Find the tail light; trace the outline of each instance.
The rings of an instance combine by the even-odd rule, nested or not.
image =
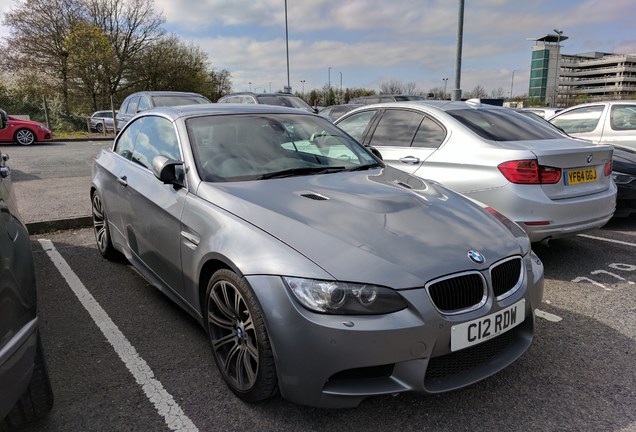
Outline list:
[[[614,161],[610,160],[606,162],[604,168],[604,174],[605,176],[609,176],[612,174],[613,168],[613,162]]]
[[[507,180],[516,184],[553,184],[557,183],[561,180],[562,172],[560,168],[551,167],[539,165],[535,159],[528,160],[517,160],[501,163],[498,168]]]

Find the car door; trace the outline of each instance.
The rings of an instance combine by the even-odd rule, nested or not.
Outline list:
[[[420,168],[425,160],[434,152],[441,143],[445,134],[443,128],[422,113],[413,110],[397,108],[383,110],[381,117],[372,130],[368,132],[365,142],[380,151],[385,163],[398,169],[412,174]]]
[[[586,106],[569,110],[558,114],[548,120],[553,124],[572,136],[586,139],[596,143],[601,142],[602,131],[605,115],[605,106],[601,104],[598,105]]]
[[[609,113],[604,124],[601,142],[631,148],[636,150],[636,104],[627,104],[615,103],[610,105],[609,109]]]
[[[140,263],[164,284],[177,293],[182,293],[183,283],[181,273],[180,242],[180,219],[187,193],[186,188],[165,184],[156,178],[151,169],[152,159],[158,155],[163,155],[171,159],[181,160],[177,133],[171,121],[163,117],[149,115],[137,119],[134,124],[139,123],[130,162],[122,170],[118,179],[121,207],[122,226],[130,251]]]

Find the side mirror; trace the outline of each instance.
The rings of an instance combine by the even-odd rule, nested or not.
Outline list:
[[[3,110],[0,109],[0,129],[3,129],[7,127],[8,123],[8,118],[7,113]]]
[[[383,160],[383,158],[379,150],[372,146],[365,146],[366,148],[370,150],[372,154],[378,158],[379,160]]]
[[[152,171],[157,178],[165,184],[172,184],[176,186],[183,187],[185,186],[185,174],[182,161],[173,160],[161,155],[155,156],[152,161]]]

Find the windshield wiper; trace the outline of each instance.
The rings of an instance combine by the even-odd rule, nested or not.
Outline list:
[[[347,167],[339,166],[332,166],[328,167],[307,167],[293,168],[264,174],[258,178],[263,179],[280,178],[313,174],[324,174],[344,171]]]
[[[382,165],[381,164],[376,162],[376,163],[351,167],[343,170],[344,171],[350,172],[355,171],[360,171],[367,170],[373,168],[381,167]]]

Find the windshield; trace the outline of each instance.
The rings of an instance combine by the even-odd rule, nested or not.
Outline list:
[[[488,140],[499,141],[543,140],[563,138],[562,134],[555,130],[552,130],[537,123],[537,121],[510,110],[500,109],[496,110],[492,109],[463,109],[459,110],[450,110],[446,112],[481,137]]]
[[[201,96],[195,95],[186,95],[170,96],[166,95],[164,96],[153,96],[153,102],[155,107],[180,106],[185,105],[202,104],[211,103],[207,99]]]
[[[362,169],[378,166],[377,160],[362,146],[324,118],[315,116],[287,114],[244,114],[242,115],[219,115],[191,118],[186,123],[198,172],[204,181],[238,181],[321,174]]]

